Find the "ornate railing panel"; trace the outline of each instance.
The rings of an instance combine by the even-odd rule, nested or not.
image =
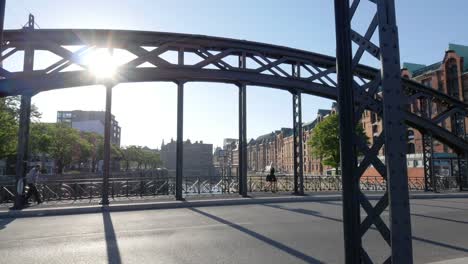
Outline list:
[[[175,190],[175,176],[159,175],[140,177],[149,174],[137,172],[130,177],[122,177],[123,173],[117,177],[111,177],[109,183],[109,196],[114,199],[126,197],[174,196]],[[44,201],[67,200],[81,200],[101,198],[102,188],[102,178],[90,177],[83,175],[81,179],[44,179],[37,184],[40,193]],[[185,177],[183,184],[183,193],[188,196],[210,194],[214,195],[221,194],[238,194],[238,178],[233,176],[216,177]],[[342,191],[341,176],[304,176],[304,191],[309,192],[325,192]],[[381,176],[369,176],[361,178],[361,191],[386,191],[386,183]],[[248,179],[248,192],[260,192],[271,191],[270,185],[265,176],[251,175]],[[2,180],[0,184],[0,203],[12,202],[14,198],[14,180]],[[277,175],[277,192],[294,192],[294,175]],[[459,177],[444,177],[440,176],[437,180],[440,191],[458,190],[459,184]],[[424,178],[410,178],[408,185],[410,190],[417,191],[424,191]]]

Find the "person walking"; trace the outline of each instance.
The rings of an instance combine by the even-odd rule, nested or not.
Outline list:
[[[275,174],[275,168],[270,166],[269,173],[266,178],[266,180],[268,183],[268,189],[273,193],[277,191],[277,180]],[[265,191],[267,191],[266,189]]]
[[[270,172],[270,186],[271,190],[273,193],[277,192],[277,179],[275,175],[275,171],[274,167],[271,167]]]
[[[27,204],[29,199],[33,194],[37,204],[41,204],[42,202],[41,198],[36,186],[39,177],[40,171],[40,165],[36,165],[31,169],[26,178],[27,185],[29,188],[29,190],[25,197],[25,201]]]

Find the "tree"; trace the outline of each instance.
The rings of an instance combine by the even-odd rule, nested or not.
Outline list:
[[[51,158],[55,160],[57,168],[57,173],[62,174],[65,166],[69,166],[73,160],[78,160],[82,159],[83,154],[89,146],[87,141],[81,138],[78,131],[63,124],[53,124],[49,126],[51,139],[50,150],[49,148]]]
[[[12,97],[0,98],[0,159],[8,156],[16,154],[18,131],[18,126],[20,110],[20,98],[21,97],[17,96]],[[41,115],[38,110],[36,106],[32,105],[31,110],[31,119],[34,123],[39,120]]]
[[[81,137],[88,142],[90,147],[87,150],[87,154],[88,160],[92,163],[90,164],[91,170],[91,172],[96,172],[96,169],[98,161],[102,159],[103,155],[103,144],[104,140],[102,136],[96,133],[92,132],[81,132]]]
[[[127,171],[131,169],[132,165],[136,164],[136,169],[141,169],[143,165],[145,170],[149,168],[154,169],[162,164],[159,153],[156,152],[147,148],[144,148],[140,146],[135,146],[131,145],[122,150],[122,158],[125,162],[125,170]]]
[[[162,163],[160,159],[160,154],[152,150],[148,149],[143,149],[143,154],[142,152],[144,167],[146,170],[149,166],[149,168],[154,169],[161,165]]]
[[[312,135],[307,144],[311,148],[313,155],[321,159],[323,165],[332,167],[336,169],[336,173],[338,173],[338,168],[340,164],[340,146],[339,123],[339,118],[338,114],[332,114],[328,116],[313,129]],[[367,141],[368,139],[364,132],[362,126],[358,125],[356,128],[356,133],[361,136]]]
[[[0,98],[0,159],[16,153],[17,136],[18,126],[16,115],[16,112],[12,103],[11,98]]]
[[[42,168],[45,168],[45,158],[49,153],[52,140],[50,133],[50,127],[49,129],[50,124],[38,123],[33,123],[31,126],[29,146],[31,155],[40,156],[41,164]]]

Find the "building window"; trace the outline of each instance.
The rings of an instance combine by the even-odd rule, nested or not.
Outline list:
[[[408,130],[407,133],[407,139],[410,140],[414,140],[414,131],[412,130]]]
[[[407,154],[414,154],[415,152],[415,147],[414,143],[408,143],[407,146]]]
[[[432,82],[431,78],[427,79],[426,79],[422,81],[422,84],[428,87],[432,87]]]
[[[454,59],[450,59],[448,63],[447,70],[447,84],[448,94],[456,98],[459,98],[459,93],[458,72],[458,67],[456,62]]]
[[[370,116],[371,122],[372,124],[376,122],[376,117],[372,112]]]

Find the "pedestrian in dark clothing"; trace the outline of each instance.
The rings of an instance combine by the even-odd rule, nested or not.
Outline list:
[[[276,192],[277,190],[277,179],[275,175],[275,171],[274,167],[271,167],[270,172],[270,182],[271,190],[272,192]]]
[[[31,169],[26,178],[27,185],[29,188],[29,190],[25,198],[25,202],[28,202],[29,198],[34,195],[34,197],[37,203],[38,204],[42,203],[39,192],[38,191],[36,185],[39,177],[40,169],[40,165],[37,165]]]
[[[271,167],[269,173],[266,177],[266,181],[268,182],[268,190],[269,188],[271,192],[276,192],[277,190],[277,180],[275,175],[275,171],[274,167]]]

